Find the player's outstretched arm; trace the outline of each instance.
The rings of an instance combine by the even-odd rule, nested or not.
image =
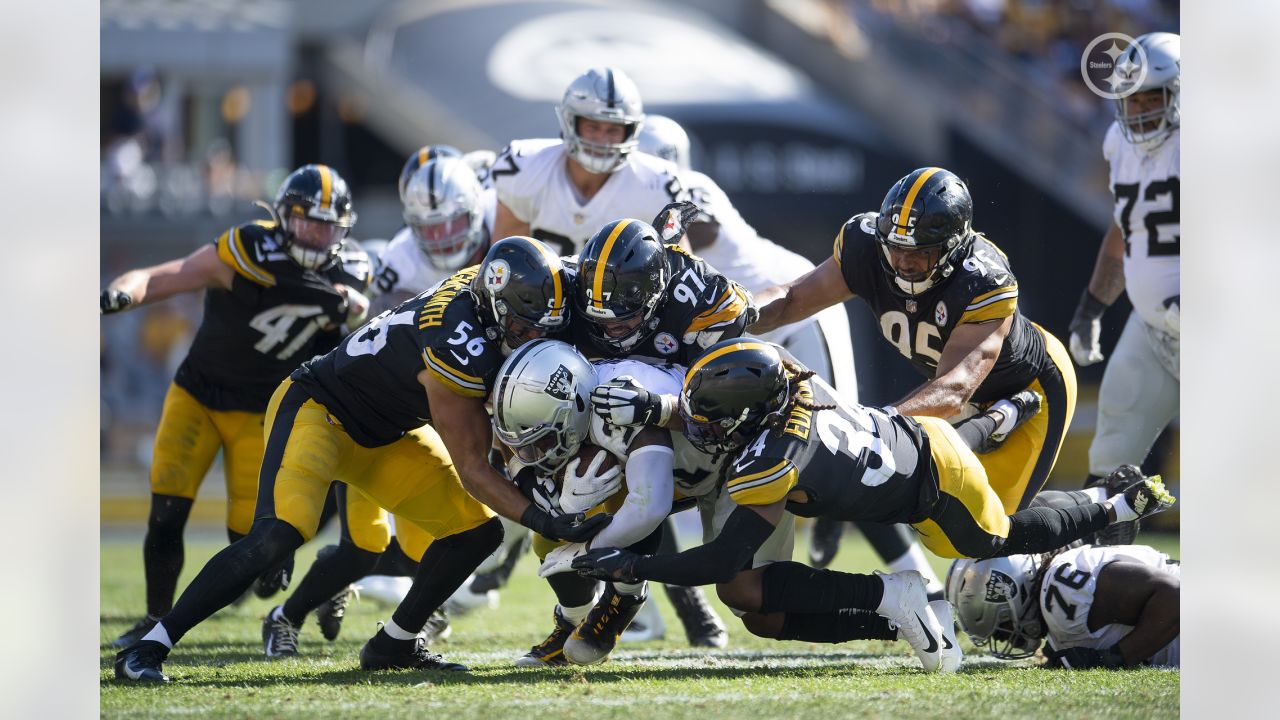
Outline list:
[[[1134,626],[1133,630],[1115,645],[1127,666],[1133,666],[1152,656],[1180,634],[1180,579],[1146,565],[1133,562],[1118,561],[1106,565],[1099,573],[1092,606],[1089,613],[1088,626],[1092,631],[1114,622]]]
[[[834,304],[846,301],[854,297],[842,275],[840,268],[833,257],[828,259],[806,274],[787,284],[769,287],[753,295],[760,317],[747,329],[750,333],[758,335],[809,317]]]
[[[1000,319],[977,323],[966,323],[955,328],[943,349],[934,378],[925,383],[894,405],[901,414],[949,418],[959,413],[990,372],[998,357],[1005,338],[1012,326],[1014,314]]]
[[[531,227],[529,223],[519,219],[509,207],[499,200],[496,205],[496,210],[493,234],[493,242],[513,236],[529,236],[531,232]]]
[[[160,301],[178,294],[214,287],[230,289],[235,271],[218,257],[215,245],[205,245],[186,257],[169,261],[156,266],[128,271],[111,282],[101,295],[101,310],[104,314],[121,311],[132,307]]]
[[[1113,221],[1102,242],[1089,283],[1082,295],[1069,327],[1070,334],[1069,343],[1071,352],[1077,363],[1083,367],[1104,360],[1100,345],[1101,319],[1106,310],[1118,298],[1125,288],[1123,268],[1125,249],[1124,239],[1120,229]]]

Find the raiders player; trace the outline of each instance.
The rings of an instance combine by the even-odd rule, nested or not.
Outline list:
[[[885,338],[928,380],[893,406],[904,415],[959,418],[997,402],[1007,419],[978,450],[980,462],[1007,515],[1028,506],[1049,476],[1074,411],[1076,392],[1074,369],[1065,349],[1054,336],[1026,318],[1018,309],[1018,285],[1004,252],[971,227],[972,203],[968,188],[957,176],[941,168],[928,166],[901,178],[888,192],[878,213],[863,213],[848,220],[835,238],[833,256],[799,280],[759,293],[760,319],[751,329],[768,330],[856,296],[863,297],[877,317]],[[1014,417],[1026,419],[1015,432]]]
[[[1047,666],[1075,669],[1147,666],[1180,667],[1180,564],[1152,548],[1144,545],[1085,546],[1045,555],[1019,555],[980,561],[956,560],[947,576],[947,598],[955,606],[959,624],[976,644],[1002,659],[1030,658],[1046,639]]]
[[[556,111],[561,129],[561,139],[516,140],[503,150],[491,168],[489,178],[497,194],[496,236],[527,235],[546,241],[562,255],[574,255],[601,226],[619,217],[652,217],[669,202],[686,199],[674,164],[634,151],[644,116],[640,94],[633,81],[617,68],[592,68],[572,81]]]
[[[669,118],[650,114],[641,131],[638,149],[677,162],[693,200],[702,212],[688,227],[690,249],[720,272],[753,293],[792,281],[813,270],[815,265],[802,256],[759,236],[737,211],[721,188],[710,177],[689,168],[689,138],[681,126]],[[834,304],[813,315],[763,334],[762,339],[782,345],[805,366],[813,369],[847,399],[856,402],[859,395],[847,313],[841,304]],[[943,586],[917,544],[904,526],[887,526],[875,523],[861,523],[858,527],[891,571],[916,570],[925,578],[931,594],[941,597]],[[810,551],[811,565],[824,568],[831,562],[838,547],[843,523],[822,519],[814,522]]]
[[[1179,222],[1180,110],[1180,37],[1169,33],[1150,33],[1135,40],[1145,53],[1146,77],[1131,95],[1116,101],[1116,119],[1107,132],[1102,151],[1109,164],[1111,187],[1116,200],[1114,220],[1101,245],[1094,269],[1071,323],[1070,349],[1077,362],[1083,367],[1103,360],[1100,343],[1101,317],[1122,292],[1127,292],[1133,308],[1103,376],[1099,393],[1096,432],[1089,451],[1089,485],[1096,484],[1122,463],[1141,464],[1161,431],[1178,415],[1180,384],[1180,226]],[[1137,525],[1123,525],[1102,533],[1097,541],[1122,544],[1131,542],[1137,533]],[[1120,62],[1142,63],[1137,48],[1130,48]]]
[[[613,548],[596,547],[573,561],[573,567],[593,577],[629,582],[644,579],[693,585],[716,583],[722,600],[747,614],[743,622],[753,633],[767,637],[833,642],[888,635],[891,620],[913,647],[926,670],[955,670],[960,652],[950,637],[950,611],[944,600],[921,606],[923,588],[917,574],[908,572],[920,586],[914,602],[880,576],[856,576],[809,568],[783,557],[760,568],[741,571],[776,532],[791,533],[790,515],[912,524],[930,550],[943,557],[993,557],[1054,549],[1114,522],[1162,511],[1174,503],[1157,478],[1143,478],[1105,501],[1097,489],[1063,508],[1034,506],[1009,514],[1003,509],[1007,502],[970,449],[983,443],[1006,419],[1003,409],[993,409],[965,421],[958,430],[939,418],[906,416],[844,402],[832,388],[776,346],[755,340],[728,340],[712,347],[688,369],[679,399],[679,417],[685,436],[704,452],[731,454],[723,475],[726,492],[736,504],[714,541],[676,555],[646,557]],[[872,610],[888,620],[869,624],[863,616],[844,617],[851,610]],[[814,463],[825,472],[801,472]],[[936,637],[947,638],[941,653]],[[659,402],[669,409],[670,397]]]
[[[249,533],[257,493],[258,469],[263,453],[263,420],[271,394],[280,381],[306,359],[330,349],[340,338],[344,324],[359,325],[369,304],[363,294],[370,280],[370,259],[347,235],[356,218],[347,184],[337,172],[325,165],[308,165],[291,172],[275,195],[273,221],[239,224],[185,258],[128,272],[111,282],[101,295],[102,314],[127,310],[187,292],[205,290],[204,316],[191,348],[169,387],[156,437],[151,472],[151,508],[143,550],[147,593],[147,616],[113,642],[119,648],[140,640],[171,607],[184,556],[183,530],[200,484],[219,450],[223,450],[227,495],[227,532],[231,543]],[[283,565],[264,575],[258,593],[265,597],[286,586],[292,563],[292,555]]]
[[[213,557],[162,620],[140,641],[118,654],[115,669],[118,679],[167,681],[160,666],[177,639],[236,597],[260,570],[293,550],[315,532],[320,504],[331,480],[340,479],[434,539],[421,558],[412,589],[390,619],[361,650],[360,665],[365,670],[406,668],[464,670],[430,653],[416,636],[431,614],[502,540],[501,526],[489,508],[532,527],[545,536],[577,541],[589,538],[609,519],[549,514],[530,503],[488,463],[492,431],[483,405],[504,355],[522,343],[563,327],[568,321],[567,281],[559,260],[544,244],[529,238],[509,238],[494,245],[480,266],[460,271],[435,288],[364,324],[326,355],[306,363],[278,387],[266,414],[266,448],[260,475],[257,517],[249,535]]]

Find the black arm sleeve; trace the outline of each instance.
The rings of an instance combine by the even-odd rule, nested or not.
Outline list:
[[[748,567],[753,556],[774,530],[774,526],[748,507],[738,507],[730,514],[721,533],[709,543],[672,555],[645,556],[637,559],[633,569],[636,577],[672,585],[695,586],[727,582],[740,571]]]

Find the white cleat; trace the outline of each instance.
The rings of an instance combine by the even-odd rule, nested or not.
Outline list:
[[[919,572],[911,570],[890,574],[875,572],[884,582],[883,598],[876,612],[897,626],[900,638],[906,640],[912,647],[926,672],[936,672],[941,670],[943,629],[928,601],[925,582]]]
[[[399,605],[407,594],[412,585],[412,579],[407,577],[379,575],[372,575],[361,579],[357,584],[357,589],[362,596],[373,599],[394,607]]]
[[[956,673],[962,664],[963,652],[959,646],[957,640],[951,605],[945,600],[936,600],[929,603],[929,607],[934,611],[942,630],[942,643],[941,664],[940,671],[944,673]]]

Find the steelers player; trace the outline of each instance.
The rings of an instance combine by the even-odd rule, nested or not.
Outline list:
[[[507,238],[492,247],[481,265],[458,272],[439,286],[371,319],[324,356],[309,361],[278,386],[267,411],[265,451],[259,481],[257,516],[249,535],[214,556],[170,610],[142,640],[117,654],[115,674],[123,680],[168,681],[160,666],[177,640],[244,590],[257,572],[298,547],[316,531],[320,506],[330,481],[338,478],[434,540],[420,557],[413,587],[390,619],[360,651],[361,669],[466,669],[428,652],[417,635],[428,618],[502,540],[501,525],[489,507],[550,537],[582,541],[609,521],[606,515],[581,522],[581,516],[552,516],[531,504],[487,462],[493,436],[483,404],[505,354],[524,342],[563,327],[569,320],[567,285],[559,259],[545,245],[529,238]]]
[[[1007,398],[1006,417],[1030,418],[1014,431],[1012,418],[1006,421],[979,450],[979,459],[1008,514],[1028,506],[1049,476],[1074,411],[1076,396],[1075,374],[1069,356],[1058,339],[1022,315],[1018,308],[1019,287],[1006,256],[996,245],[971,227],[973,205],[968,188],[957,176],[939,167],[920,168],[897,181],[885,196],[879,213],[862,213],[848,220],[835,238],[833,256],[799,280],[758,293],[760,317],[751,332],[763,332],[860,295],[876,315],[885,338],[928,380],[893,405],[903,415],[958,418]]]
[[[103,315],[161,301],[180,293],[205,290],[204,316],[192,345],[169,388],[155,440],[151,473],[151,508],[143,550],[147,593],[147,616],[113,643],[122,648],[140,639],[171,607],[184,556],[182,533],[201,482],[220,448],[223,452],[227,494],[227,529],[231,543],[246,535],[252,523],[263,444],[263,420],[273,389],[304,360],[329,349],[340,339],[344,324],[359,325],[369,304],[362,293],[371,280],[369,257],[346,236],[356,218],[348,185],[337,172],[325,165],[307,165],[290,173],[275,196],[273,221],[239,224],[185,258],[129,272],[112,281],[102,293],[100,305]],[[269,573],[277,588],[288,585],[287,565]]]
[[[897,624],[927,670],[955,670],[961,658],[951,633],[950,611],[944,600],[928,604],[922,615],[901,605],[902,593],[888,586],[885,575],[859,576],[809,568],[784,557],[752,570],[752,557],[777,533],[790,531],[789,515],[913,524],[928,549],[943,557],[990,557],[1052,550],[1119,520],[1130,520],[1165,510],[1174,503],[1157,478],[1140,478],[1124,491],[1103,499],[1101,491],[1045,494],[1086,496],[1061,508],[1035,506],[1009,514],[1003,509],[1007,501],[972,453],[1008,418],[997,408],[966,420],[959,428],[930,416],[911,417],[844,402],[831,387],[776,346],[756,340],[729,340],[716,345],[688,369],[678,403],[680,423],[689,442],[708,453],[728,453],[723,486],[736,505],[711,543],[674,555],[645,557],[614,548],[595,548],[573,561],[573,566],[589,576],[627,582],[645,579],[692,585],[718,583],[722,600],[747,614],[743,621],[752,632],[767,637],[833,642],[870,637],[888,638],[889,620]],[[845,611],[874,611],[886,619],[878,623]],[[826,472],[802,472],[816,464]]]

